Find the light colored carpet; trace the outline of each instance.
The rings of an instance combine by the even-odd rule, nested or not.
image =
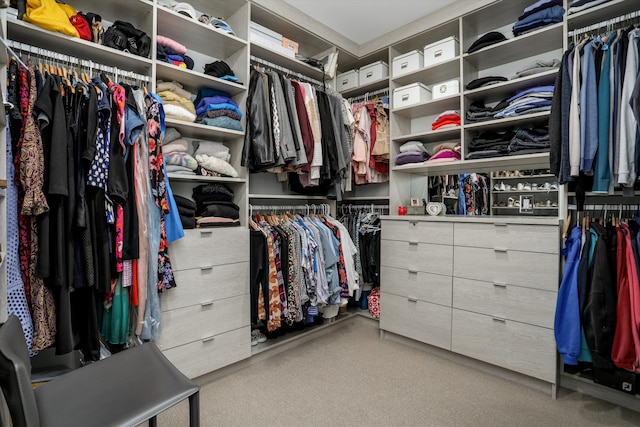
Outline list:
[[[389,340],[380,340],[376,323],[357,317],[324,336],[251,365],[237,372],[204,385],[200,394],[202,426],[416,426],[580,426],[640,426],[640,414],[581,394],[562,389],[554,402],[548,394],[458,364],[415,348]],[[158,416],[158,426],[188,425],[187,404],[182,403]]]

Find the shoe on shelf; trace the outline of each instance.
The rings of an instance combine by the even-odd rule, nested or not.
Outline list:
[[[266,341],[267,339],[265,335],[258,329],[255,329],[251,331],[251,345],[254,346],[258,344],[258,343],[262,343]]]
[[[512,190],[512,186],[510,184],[506,184],[504,187],[505,192],[506,191],[510,191]]]
[[[558,188],[558,184],[556,183],[551,183],[549,187],[550,190],[557,190]]]
[[[523,188],[523,190],[528,191],[530,191],[532,188],[530,183],[524,183]]]
[[[524,188],[524,184],[522,182],[518,182],[520,183],[517,183],[517,190],[522,191]]]

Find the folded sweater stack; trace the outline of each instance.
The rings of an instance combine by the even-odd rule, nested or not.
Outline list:
[[[432,124],[432,130],[442,129],[459,126],[461,125],[461,120],[459,111],[453,110],[447,110],[438,115]]]
[[[160,35],[156,35],[157,51],[156,57],[158,60],[166,62],[182,68],[193,69],[194,65],[193,59],[186,55],[187,49],[185,46],[170,38]]]
[[[196,204],[194,201],[178,195],[174,195],[174,196],[180,217],[181,222],[184,229],[191,229],[195,228],[196,224],[196,220],[195,216],[196,210]]]
[[[242,117],[242,113],[237,104],[228,93],[222,91],[211,89],[201,89],[199,92],[195,102],[197,115],[196,122],[206,125],[241,131],[243,131],[241,121]]]
[[[518,92],[517,94],[506,100],[507,104],[501,111],[497,112],[494,116],[496,118],[512,117],[539,112],[550,111],[554,90],[554,85],[547,86],[536,86]]]
[[[421,163],[429,159],[430,156],[422,142],[418,141],[408,141],[399,147],[399,153],[396,158],[396,165],[398,166],[408,164]]]
[[[602,4],[603,4],[608,2],[612,0],[573,0],[569,7],[568,14],[572,14],[580,12],[596,6]]]
[[[196,209],[197,223],[199,227],[240,226],[239,213],[239,207],[233,201],[233,191],[226,185],[219,183],[201,184],[193,189],[193,198],[196,203]]]
[[[564,0],[540,0],[524,9],[523,13],[513,27],[513,33],[515,37],[535,30],[544,26],[551,25],[557,23],[562,22],[565,10],[562,6]]]
[[[457,161],[461,159],[461,146],[459,142],[453,141],[451,142],[447,142],[441,143],[433,147],[433,153],[427,163],[440,163]]]
[[[192,94],[183,88],[181,84],[176,82],[168,82],[158,81],[157,84],[156,91],[158,95],[162,100],[166,117],[184,121],[192,122],[195,121],[196,115],[195,116],[196,111],[193,103],[191,100]]]

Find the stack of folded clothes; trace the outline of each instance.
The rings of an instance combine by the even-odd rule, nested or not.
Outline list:
[[[532,75],[552,70],[558,69],[560,65],[560,61],[557,59],[544,60],[542,59],[536,59],[527,65],[517,72],[514,78],[518,78]]]
[[[228,93],[219,90],[206,88],[200,89],[195,101],[197,117],[196,122],[206,125],[241,131],[243,130],[241,123],[242,113],[238,107],[238,104],[232,99]]]
[[[192,94],[183,88],[181,84],[176,82],[168,82],[158,81],[156,89],[157,94],[162,100],[164,110],[167,118],[172,118],[183,121],[193,122],[196,118],[196,111],[193,103],[191,100]]]
[[[461,120],[459,111],[453,110],[447,110],[438,115],[432,124],[432,130],[442,129],[447,128],[459,126],[461,125]]]
[[[503,41],[507,40],[505,36],[501,33],[496,31],[492,31],[485,34],[480,37],[471,45],[467,51],[467,53],[472,53],[484,48]]]
[[[184,229],[194,229],[196,225],[196,204],[194,201],[178,195],[174,194],[174,198],[177,206],[182,225]]]
[[[467,90],[472,90],[502,82],[508,81],[507,77],[499,76],[485,76],[487,77],[478,78],[473,80],[465,86]]]
[[[477,159],[495,157],[505,156],[509,154],[509,146],[515,133],[511,131],[487,131],[485,132],[477,133],[472,139],[468,146],[468,150],[467,159]]]
[[[563,0],[540,0],[524,9],[523,13],[513,27],[513,32],[514,36],[518,36],[548,25],[562,22],[565,10],[563,7]]]
[[[194,62],[192,58],[186,55],[187,49],[185,46],[170,38],[160,35],[156,35],[157,51],[156,57],[158,60],[166,62],[182,68],[193,69],[194,65]]]
[[[568,14],[572,14],[580,12],[601,4],[607,3],[612,0],[573,0],[569,6]]]
[[[509,104],[493,116],[496,118],[512,117],[539,112],[550,111],[554,90],[554,85],[548,86],[536,86],[520,91],[512,97],[505,101]]]
[[[196,175],[194,164],[197,168],[197,163],[192,157],[188,155],[189,147],[189,142],[181,137],[180,133],[174,128],[171,127],[166,129],[162,148],[163,156],[167,173],[191,175]],[[186,156],[191,157],[191,159],[186,158]]]
[[[396,158],[396,165],[398,166],[408,164],[421,163],[429,159],[430,156],[422,142],[418,141],[408,141],[399,147],[399,153]]]
[[[238,80],[234,73],[226,62],[222,61],[215,61],[205,65],[204,69],[204,73],[221,79],[227,80],[242,84]]]
[[[533,128],[529,129],[521,128],[516,129],[515,134],[512,138],[508,148],[510,155],[516,155],[548,152],[550,148],[550,140],[548,127],[542,127],[538,128]]]
[[[433,147],[433,153],[427,163],[441,163],[448,162],[457,161],[461,159],[461,147],[460,142],[447,142],[441,143]]]
[[[238,177],[238,173],[229,162],[230,156],[229,148],[220,142],[208,141],[194,141],[194,146],[197,146],[194,156],[201,168],[202,175],[217,176]]]
[[[226,185],[219,183],[201,184],[193,189],[193,198],[196,203],[196,209],[197,223],[199,227],[240,226],[239,213],[239,207],[233,201],[233,191]]]
[[[500,112],[510,104],[506,100],[500,101],[497,105],[493,107],[489,107],[485,106],[484,102],[480,100],[473,102],[466,113],[466,123],[474,123],[486,121],[495,119],[495,115]]]

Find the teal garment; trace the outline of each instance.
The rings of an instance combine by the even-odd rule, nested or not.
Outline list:
[[[120,276],[117,282],[112,299],[112,303],[109,309],[105,308],[102,321],[102,335],[110,344],[126,344],[129,327],[129,287],[122,287],[122,280]]]
[[[578,360],[584,362],[592,362],[591,352],[588,345],[584,331],[584,327],[581,325],[581,351]],[[588,233],[590,233],[591,243],[589,248],[588,259],[588,268],[591,269],[596,243],[598,239],[598,235],[594,229],[590,227]]]
[[[611,176],[609,156],[610,127],[611,109],[611,89],[610,80],[611,58],[611,47],[617,37],[617,32],[612,32],[609,37],[608,42],[600,47],[605,51],[602,62],[602,70],[598,87],[598,147],[594,162],[594,177],[592,189],[593,192],[608,192]]]

